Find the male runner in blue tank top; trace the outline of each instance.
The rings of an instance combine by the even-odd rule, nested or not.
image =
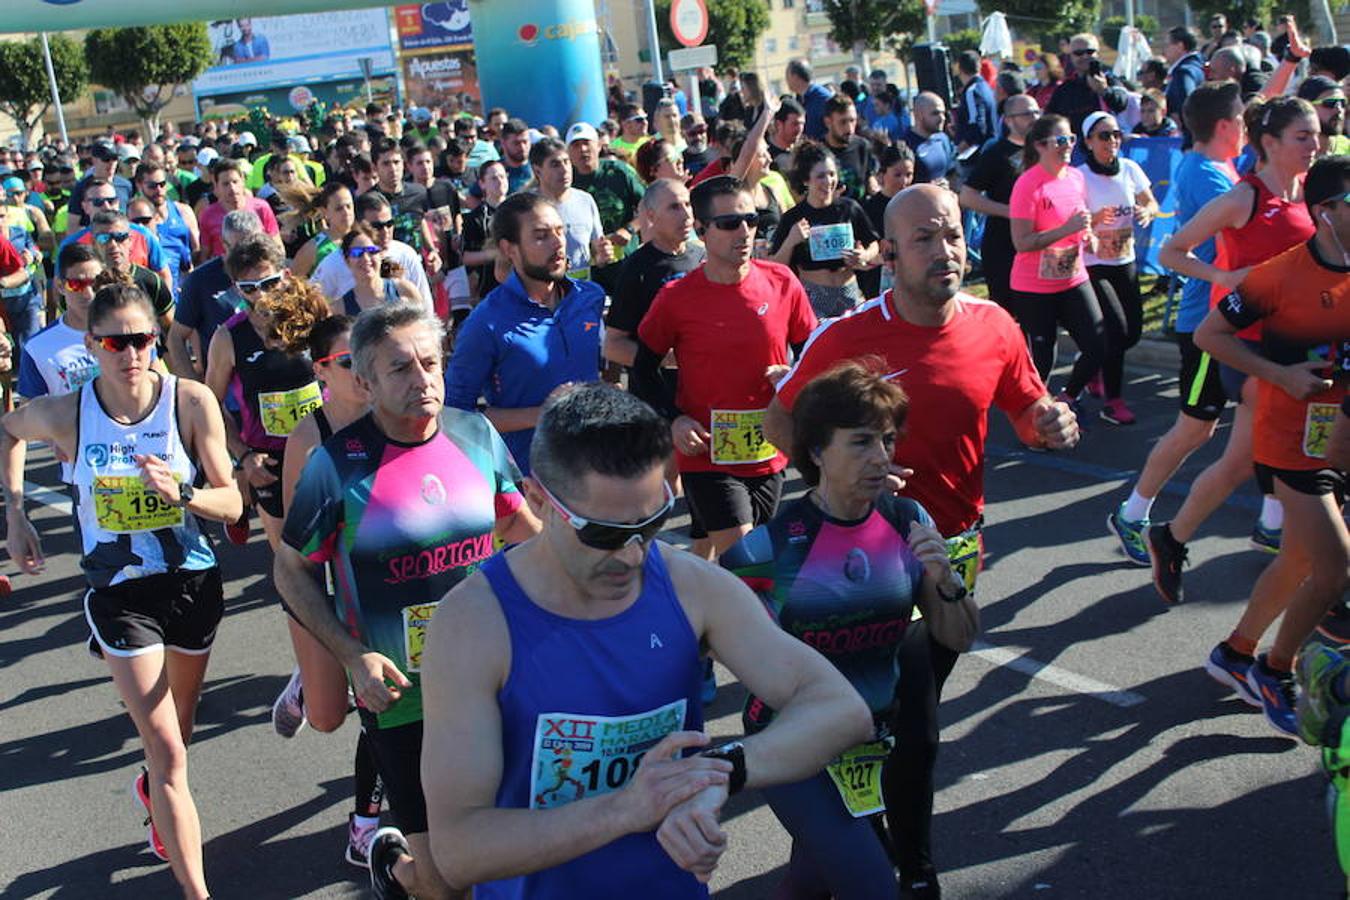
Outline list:
[[[371,412],[335,433],[309,457],[289,506],[275,563],[275,582],[294,615],[344,665],[356,696],[363,723],[397,828],[377,831],[368,856],[376,897],[442,900],[455,896],[428,863],[427,822],[419,773],[423,729],[419,674],[427,620],[445,592],[477,568],[493,551],[493,534],[509,542],[535,535],[539,525],[523,504],[514,483],[520,476],[501,439],[483,415],[443,407],[441,323],[418,304],[386,304],[364,312],[352,328],[351,345],[355,376],[371,397]],[[324,596],[322,566],[333,563],[337,610]]]
[[[655,540],[674,504],[663,474],[673,448],[667,422],[630,394],[598,383],[563,389],[545,404],[534,435],[525,497],[544,523],[540,536],[491,559],[449,594],[431,621],[423,658],[424,724],[423,778],[433,859],[448,882],[459,889],[473,885],[476,900],[643,896],[644,900],[701,898],[728,840],[717,819],[729,793],[809,777],[838,753],[872,735],[870,716],[859,695],[823,657],[775,627],[753,594],[731,574]],[[782,713],[763,732],[698,755],[680,757],[706,745],[700,700],[701,650],[711,651],[752,691]]]

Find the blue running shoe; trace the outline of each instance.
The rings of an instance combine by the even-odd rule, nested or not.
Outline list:
[[[1292,736],[1298,736],[1296,713],[1296,684],[1292,672],[1278,672],[1269,668],[1266,654],[1260,654],[1250,668],[1247,676],[1249,685],[1260,697],[1267,720],[1279,731]]]
[[[1231,648],[1225,640],[1214,647],[1204,665],[1205,671],[1218,682],[1232,689],[1241,700],[1258,709],[1263,708],[1261,700],[1248,681],[1248,672],[1255,661],[1252,656],[1239,653]]]
[[[1250,546],[1254,549],[1273,554],[1278,554],[1280,549],[1282,536],[1282,528],[1267,529],[1258,521],[1254,526],[1250,538]]]
[[[1152,565],[1146,541],[1144,536],[1150,524],[1149,520],[1133,522],[1123,517],[1124,502],[1117,510],[1108,515],[1107,524],[1109,531],[1119,539],[1123,551],[1128,560],[1136,565],[1147,567]]]

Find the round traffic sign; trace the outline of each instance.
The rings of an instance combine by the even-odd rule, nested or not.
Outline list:
[[[701,45],[706,38],[709,26],[709,18],[705,0],[674,0],[671,6],[670,23],[673,35],[683,46],[692,47]]]

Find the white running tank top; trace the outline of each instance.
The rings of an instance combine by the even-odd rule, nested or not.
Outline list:
[[[76,491],[78,523],[82,542],[82,567],[92,587],[99,588],[143,577],[181,570],[204,570],[215,566],[214,554],[194,515],[165,503],[155,491],[145,488],[133,456],[150,453],[167,461],[179,482],[193,482],[197,473],[179,432],[176,407],[177,378],[160,374],[159,397],[150,412],[137,423],[116,423],[105,411],[92,381],[80,387],[76,453],[72,467],[72,483]]]

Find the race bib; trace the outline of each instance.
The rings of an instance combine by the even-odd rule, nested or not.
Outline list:
[[[259,410],[265,433],[269,436],[283,438],[289,435],[295,428],[300,420],[322,404],[322,393],[318,382],[311,382],[305,386],[289,391],[259,392]]]
[[[846,751],[835,761],[827,765],[826,770],[851,816],[862,817],[885,811],[886,807],[882,791],[882,773],[885,761],[895,742],[893,736],[885,740],[865,743]]]
[[[530,794],[530,809],[555,808],[584,798],[620,790],[633,778],[644,754],[667,735],[682,728],[685,718],[686,700],[681,699],[652,710],[628,716],[609,717],[567,713],[542,713],[537,720],[532,763]]]
[[[1132,228],[1101,231],[1097,233],[1098,247],[1096,255],[1099,259],[1110,260],[1116,260],[1133,256],[1134,233]]]
[[[1080,244],[1076,243],[1063,247],[1048,247],[1040,252],[1039,269],[1039,277],[1044,280],[1067,280],[1073,277],[1076,271]]]
[[[765,438],[763,425],[766,410],[715,410],[711,412],[712,463],[723,465],[758,463],[773,459],[778,449]]]
[[[971,529],[945,541],[953,570],[963,582],[968,592],[974,592],[981,561],[981,539],[979,530]]]
[[[844,252],[853,248],[854,244],[853,225],[849,222],[831,225],[811,226],[809,234],[809,246],[810,256],[813,261],[828,261],[842,259]]]
[[[439,601],[431,603],[420,604],[404,607],[402,611],[405,656],[408,672],[420,672],[422,656],[425,644],[426,632]]]
[[[169,504],[156,492],[147,488],[138,476],[96,476],[93,480],[93,492],[96,520],[100,528],[110,533],[127,534],[181,526],[184,520],[183,509]]]
[[[1304,454],[1312,458],[1325,459],[1332,430],[1339,408],[1337,404],[1313,403],[1308,405],[1302,447]]]

